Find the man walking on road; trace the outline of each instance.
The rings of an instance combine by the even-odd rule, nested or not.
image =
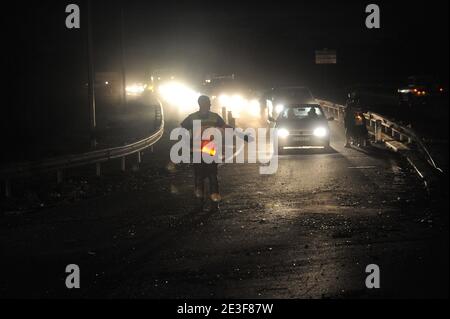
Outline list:
[[[204,201],[204,183],[207,178],[209,182],[210,199],[212,203],[211,209],[216,212],[219,208],[219,203],[221,200],[221,196],[219,192],[219,187],[217,174],[218,172],[218,164],[214,162],[210,163],[205,163],[202,158],[201,163],[194,163],[194,177],[195,197],[199,200],[201,208],[203,209]],[[208,96],[202,96],[198,97],[199,111],[191,114],[181,122],[181,126],[186,129],[192,131],[193,129],[193,120],[201,120],[201,132],[208,128],[217,128],[221,129],[227,127],[227,126],[221,116],[216,113],[210,111],[211,106],[211,102]],[[214,152],[215,154],[215,149],[210,149],[212,140],[205,140],[201,139],[201,151],[209,153]],[[202,137],[195,137],[191,135],[193,139]]]

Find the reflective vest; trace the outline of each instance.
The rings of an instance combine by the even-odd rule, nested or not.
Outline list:
[[[202,140],[201,143],[201,152],[207,154],[211,156],[215,156],[216,154],[216,146],[214,142],[209,140]]]
[[[203,139],[203,133],[207,128],[216,127],[217,127],[217,124],[218,118],[216,114],[210,111],[208,115],[205,119],[201,117],[199,112],[192,114],[191,120],[192,118],[193,122],[195,120],[201,120],[201,132],[202,136],[201,143],[201,152],[207,154],[211,156],[215,156],[216,154],[217,149],[215,143],[210,139]],[[194,135],[193,138],[197,138]]]

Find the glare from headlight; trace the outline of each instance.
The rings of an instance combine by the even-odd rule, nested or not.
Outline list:
[[[243,97],[239,95],[233,95],[231,99],[231,106],[235,108],[242,108],[245,104],[245,99],[243,99]]]
[[[240,95],[236,94],[231,97],[230,106],[231,112],[232,110],[233,117],[238,118],[240,117],[240,114],[242,110],[246,107],[247,101]]]
[[[226,107],[228,111],[231,111],[234,118],[239,118],[240,116],[240,112],[245,109],[248,103],[248,101],[244,98],[241,95],[237,94],[231,96],[226,94],[220,94],[219,99],[220,107]]]
[[[146,85],[142,84],[134,84],[126,87],[126,90],[127,94],[131,95],[135,95],[143,93],[145,91]]]
[[[282,104],[277,104],[275,109],[276,113],[281,113],[284,109],[284,105]]]
[[[193,110],[197,108],[197,100],[200,95],[201,94],[193,90],[184,84],[176,82],[169,82],[164,84],[159,87],[159,92],[162,98],[167,102],[179,108],[184,110],[189,111]]]
[[[251,115],[257,117],[259,116],[261,111],[260,104],[258,101],[259,100],[253,99],[255,100],[251,100],[248,104],[248,110],[250,114]]]
[[[261,106],[258,99],[249,99],[244,96],[237,94],[230,95],[223,93],[218,96],[219,107],[226,107],[229,112],[230,110],[235,118],[239,118],[241,113],[245,113],[253,117],[259,117],[261,112]]]
[[[319,137],[325,137],[328,133],[326,128],[322,127],[320,127],[316,128],[313,132],[314,136]]]
[[[281,129],[278,129],[277,133],[279,137],[285,138],[286,137],[290,135],[288,134],[290,134],[288,130],[283,128],[279,128]]]
[[[228,95],[223,94],[219,96],[219,102],[221,107],[225,107],[230,103],[230,99]]]

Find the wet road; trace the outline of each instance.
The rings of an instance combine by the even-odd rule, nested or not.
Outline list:
[[[1,226],[2,260],[0,294],[4,296],[55,297],[224,298],[298,298],[425,297],[444,296],[448,294],[448,227],[442,227],[440,218],[427,218],[434,213],[420,181],[401,160],[385,150],[374,148],[369,151],[343,148],[343,130],[339,123],[331,123],[333,151],[305,150],[280,156],[278,172],[273,175],[259,175],[259,164],[229,164],[220,167],[220,180],[223,202],[219,214],[198,210],[193,200],[192,172],[188,166],[177,166],[176,171],[168,172],[163,169],[167,163],[170,144],[166,137],[155,148],[155,152],[146,154],[141,170],[123,178],[137,186],[92,199],[23,215],[3,217]],[[81,270],[81,289],[68,291],[64,286],[66,264],[77,263]],[[381,288],[369,290],[365,285],[367,264],[377,264],[381,271]]]

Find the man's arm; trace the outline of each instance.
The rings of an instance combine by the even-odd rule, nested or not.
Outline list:
[[[232,128],[231,126],[227,125],[221,116],[217,114],[217,116],[216,127],[221,128]]]
[[[234,128],[232,129],[236,128],[228,124],[226,124],[222,117],[219,115],[218,114],[218,119],[216,125],[216,127],[223,129],[228,128]]]
[[[235,129],[236,128],[227,124],[226,124],[222,117],[219,115],[218,114],[218,119],[216,124],[218,128],[224,129],[227,128],[231,128]],[[235,135],[240,138],[241,138],[246,142],[250,142],[254,141],[254,137],[249,135],[240,133],[235,131]]]

